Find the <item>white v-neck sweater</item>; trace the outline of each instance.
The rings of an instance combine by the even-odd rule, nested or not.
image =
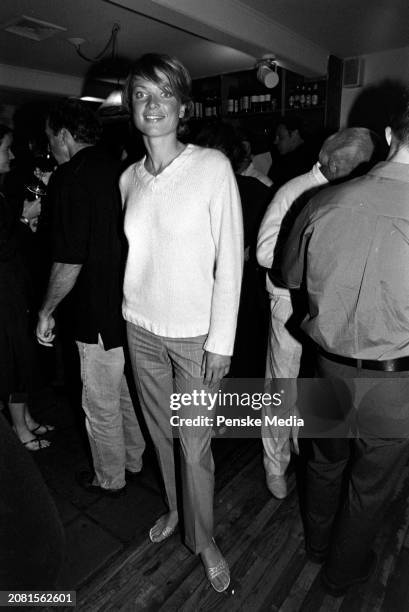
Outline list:
[[[243,260],[243,234],[241,204],[236,181],[229,161],[221,152],[189,144],[180,155],[155,178],[145,168],[145,158],[129,167],[121,176],[120,186],[125,212],[125,231],[129,246],[124,285],[123,315],[125,319],[157,335],[174,338],[191,337],[208,334],[204,347],[208,351],[224,355],[232,355],[240,294]]]

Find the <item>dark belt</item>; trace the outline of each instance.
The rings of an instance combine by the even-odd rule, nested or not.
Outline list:
[[[324,350],[319,347],[319,353],[327,359],[340,364],[360,369],[376,370],[381,371],[393,372],[408,371],[409,369],[409,356],[393,359],[379,361],[377,360],[364,360],[351,358],[330,353]]]

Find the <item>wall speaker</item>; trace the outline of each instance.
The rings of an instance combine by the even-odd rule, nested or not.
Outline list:
[[[350,88],[360,87],[362,85],[363,77],[363,59],[358,57],[353,58],[345,59],[343,63],[343,87]]]

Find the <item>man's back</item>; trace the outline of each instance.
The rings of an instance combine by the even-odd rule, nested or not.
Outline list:
[[[121,316],[120,312],[122,288],[122,236],[121,209],[118,182],[118,163],[104,150],[97,147],[86,147],[73,156],[71,160],[59,168],[58,182],[54,207],[54,261],[71,264],[81,264],[82,268],[74,288],[75,312],[75,338],[84,342],[96,342],[100,332],[107,348],[121,345]]]
[[[409,177],[406,164],[386,162],[378,165],[366,176],[326,190],[316,196],[302,214],[286,247],[284,275],[289,287],[298,287],[302,281],[304,260],[298,255],[306,249],[307,266],[306,283],[309,300],[309,314],[303,324],[304,331],[320,346],[331,353],[363,359],[391,359],[408,355],[409,321]]]
[[[95,146],[100,137],[100,125],[94,113],[80,101],[71,99],[61,101],[50,110],[46,123],[46,133],[52,153],[61,166],[56,173],[54,184],[54,258],[46,295],[39,314],[36,332],[38,341],[45,346],[50,346],[55,338],[55,321],[53,313],[65,297],[73,295],[72,313],[74,321],[74,334],[79,354],[82,385],[82,403],[93,462],[93,471],[82,471],[76,475],[77,483],[87,491],[110,497],[122,496],[126,491],[125,471],[140,472],[142,465],[142,454],[145,446],[131,398],[125,374],[124,331],[121,313],[122,281],[122,229],[118,177],[118,163],[106,151]]]
[[[298,396],[301,411],[312,428],[326,414],[328,424],[320,426],[311,442],[306,472],[305,535],[307,554],[324,563],[320,576],[325,591],[336,597],[344,595],[349,588],[368,581],[377,565],[376,537],[380,526],[388,520],[387,508],[399,485],[397,479],[408,459],[409,326],[409,91],[400,86],[390,107],[389,125],[385,129],[385,137],[390,147],[388,161],[377,165],[364,177],[322,192],[302,212],[289,239],[283,262],[283,273],[290,286],[307,290],[310,311],[303,323],[304,330],[315,342],[315,374],[329,382],[316,381],[312,402]],[[342,160],[336,157],[332,164],[335,170]]]

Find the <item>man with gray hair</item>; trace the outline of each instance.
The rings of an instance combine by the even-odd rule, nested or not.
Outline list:
[[[324,437],[316,429],[306,471],[305,521],[307,550],[314,552],[315,560],[325,562],[321,575],[324,588],[333,595],[343,595],[349,587],[366,581],[376,568],[376,553],[371,550],[380,526],[387,520],[386,511],[398,488],[398,481],[407,465],[409,454],[409,104],[409,90],[401,86],[401,93],[396,92],[385,133],[390,149],[387,160],[376,165],[364,176],[324,190],[315,196],[298,216],[282,254],[282,278],[289,288],[305,291],[308,306],[301,327],[313,343],[316,351],[316,375],[322,379],[315,387],[324,391],[327,397],[310,408],[321,405],[329,422]]]
[[[326,139],[319,154],[319,160],[310,171],[291,180],[280,188],[267,209],[259,231],[257,247],[257,258],[260,265],[268,269],[273,268],[267,275],[266,286],[270,298],[271,318],[266,368],[266,380],[295,378],[299,375],[302,346],[300,342],[286,327],[293,313],[293,308],[289,290],[280,282],[279,263],[279,253],[297,214],[317,190],[331,182],[365,172],[374,155],[377,136],[365,128],[346,128],[332,135]],[[287,494],[287,487],[285,475],[290,459],[289,429],[266,426],[263,430],[264,462],[267,485],[270,491],[276,497],[282,500]]]

